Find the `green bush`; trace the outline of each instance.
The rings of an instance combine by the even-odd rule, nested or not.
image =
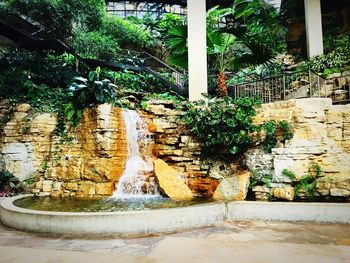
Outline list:
[[[227,96],[222,98],[209,99],[208,105],[203,100],[187,104],[188,110],[183,121],[190,127],[192,132],[204,143],[204,152],[209,155],[219,157],[227,157],[242,153],[251,146],[261,144],[266,152],[271,152],[271,149],[276,146],[278,141],[284,142],[292,138],[293,134],[289,123],[285,121],[272,121],[266,122],[261,125],[257,125],[253,124],[253,118],[256,114],[256,109],[261,103],[260,98],[244,97],[236,99]],[[265,131],[265,136],[261,136],[261,130]]]
[[[72,45],[75,50],[83,57],[88,58],[95,58],[105,60],[112,60],[116,57],[118,48],[118,44],[111,36],[107,36],[98,31],[85,32],[80,30],[77,33]]]
[[[0,197],[3,196],[10,196],[15,195],[24,190],[23,186],[18,178],[16,177],[10,172],[6,170],[0,170]]]
[[[123,71],[117,72],[104,70],[100,75],[111,80],[114,84],[123,89],[134,91],[145,92],[163,92],[165,89],[164,85],[157,79],[153,76],[149,74],[141,72]]]
[[[251,134],[259,129],[258,127],[252,123],[252,119],[256,114],[255,107],[261,104],[259,98],[253,98],[247,97],[236,99],[226,96],[227,97],[216,99],[210,99],[207,106],[204,101],[200,101],[188,104],[188,111],[186,114],[184,119],[186,124],[190,126],[191,130],[204,144],[205,153],[218,157],[222,156],[233,155],[244,152],[249,147],[253,145],[254,141]]]
[[[29,17],[36,21],[40,22],[50,34],[53,37],[64,39],[74,35],[74,27],[80,27],[87,31],[97,29],[102,24],[102,18],[105,14],[105,8],[104,1],[100,0],[78,0],[80,1],[72,0],[9,0],[9,8]]]
[[[131,21],[125,20],[119,17],[105,16],[103,20],[102,25],[101,32],[106,35],[112,37],[116,40],[120,47],[124,48],[141,47],[145,47],[151,44],[151,39],[150,34],[139,25],[132,23]]]
[[[99,67],[94,71],[90,72],[87,79],[80,77],[75,77],[74,80],[75,82],[70,85],[69,89],[70,101],[65,107],[65,115],[67,120],[75,127],[76,127],[82,115],[83,109],[97,104],[109,103],[113,102],[116,96],[116,90],[117,86],[111,83],[111,81],[107,79],[100,80],[100,69]]]

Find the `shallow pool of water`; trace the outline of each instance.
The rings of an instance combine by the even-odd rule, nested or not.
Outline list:
[[[68,212],[112,212],[121,211],[144,210],[150,209],[171,208],[187,206],[204,203],[207,203],[211,201],[210,199],[196,199],[189,201],[175,201],[168,198],[160,197],[134,198],[123,199],[103,198],[80,198],[70,197],[58,198],[29,196],[31,197],[25,197],[15,201],[14,203],[16,206],[28,209],[45,211]]]

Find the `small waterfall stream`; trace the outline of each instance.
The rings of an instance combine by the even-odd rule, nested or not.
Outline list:
[[[137,126],[142,124],[142,119],[136,111],[132,110],[123,110],[123,117],[125,124],[128,153],[128,157],[125,166],[125,170],[116,187],[117,188],[112,197],[119,198],[155,197],[159,195],[159,190],[157,184],[153,181],[149,181],[149,175],[153,170],[153,166],[142,158],[142,155],[140,151],[140,141],[145,142],[145,130],[142,126],[140,130]]]

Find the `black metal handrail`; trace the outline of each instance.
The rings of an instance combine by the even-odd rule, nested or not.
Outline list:
[[[241,84],[232,85],[228,87],[229,92],[235,97],[250,96],[260,96],[264,104],[276,101],[301,98],[331,98],[334,103],[341,103],[350,102],[350,76],[344,77],[341,78],[341,85],[338,85],[340,80],[336,78],[332,79],[325,79],[320,75],[310,70],[308,71],[302,71],[291,73],[286,73],[279,75],[262,78],[258,80],[246,82]]]

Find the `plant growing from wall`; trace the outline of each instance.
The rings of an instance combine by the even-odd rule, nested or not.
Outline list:
[[[202,101],[188,104],[188,111],[186,114],[184,119],[186,124],[190,127],[192,132],[204,143],[204,149],[206,153],[214,156],[221,157],[238,154],[243,152],[255,142],[251,134],[257,130],[257,126],[252,123],[252,118],[256,113],[255,107],[260,104],[260,100],[257,98],[253,98],[247,97],[236,99],[226,96],[227,97],[210,99],[207,106],[204,101]]]
[[[276,145],[279,140],[285,141],[293,137],[288,121],[282,121],[278,122],[274,121],[266,122],[261,125],[257,125],[253,124],[253,118],[256,114],[256,109],[261,103],[260,98],[245,97],[234,99],[228,96],[220,98],[215,98],[209,99],[208,104],[203,101],[199,101],[187,104],[188,110],[184,118],[185,123],[190,127],[192,132],[203,142],[205,153],[213,156],[222,157],[226,157],[242,153],[253,145],[261,144],[266,152],[270,152],[272,148]],[[265,132],[265,139],[262,141],[259,134],[263,129]],[[277,129],[282,131],[281,140],[276,133]]]
[[[251,189],[256,186],[259,185],[264,186],[264,185],[269,188],[271,188],[271,184],[273,180],[273,175],[269,173],[262,173],[255,170],[251,170],[252,174],[250,181],[249,188]]]
[[[313,200],[317,192],[317,181],[316,181],[320,176],[321,178],[321,167],[317,164],[316,163],[313,167],[314,172],[315,170],[315,175],[306,174],[304,175],[299,179],[298,180],[295,174],[295,173],[287,169],[282,170],[282,174],[286,176],[292,180],[292,186],[294,187],[295,195],[296,198],[301,191],[305,192],[308,199],[309,200]]]
[[[22,191],[23,191],[23,186],[18,178],[13,175],[12,173],[7,170],[0,170],[0,196],[10,196],[15,195]]]
[[[75,82],[71,84],[69,88],[70,94],[70,101],[65,107],[65,115],[67,120],[75,127],[76,127],[81,117],[84,108],[99,104],[107,103],[111,103],[115,100],[117,86],[111,83],[111,81],[107,79],[99,80],[101,70],[99,67],[94,71],[90,72],[87,79],[80,77],[74,77]]]
[[[283,143],[293,138],[293,135],[291,126],[287,121],[283,120],[281,121],[268,121],[263,123],[262,128],[265,132],[265,139],[263,143],[263,148],[266,153],[270,153],[273,147],[274,148],[279,140]]]

